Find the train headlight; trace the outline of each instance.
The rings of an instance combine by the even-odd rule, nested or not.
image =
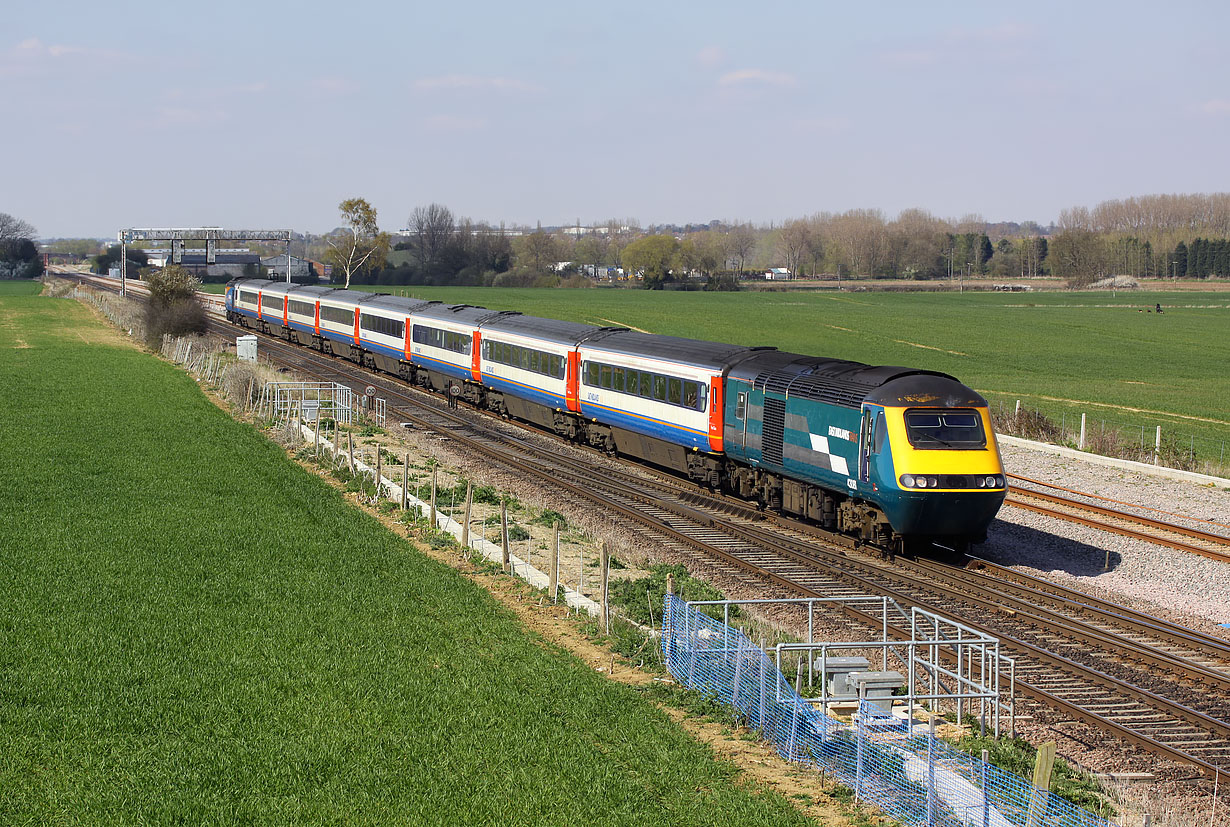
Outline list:
[[[939,481],[937,477],[932,476],[927,478],[927,485],[931,488],[935,488],[939,486]]]
[[[903,474],[900,479],[901,484],[905,487],[910,488],[914,488],[916,483],[914,475],[909,474]]]
[[[1000,486],[1001,484],[999,477],[995,476],[988,476],[985,481],[988,488],[995,488]]]

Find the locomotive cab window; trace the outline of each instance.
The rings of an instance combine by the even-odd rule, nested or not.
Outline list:
[[[878,454],[882,451],[884,442],[886,437],[886,426],[885,415],[883,411],[878,411],[873,426],[873,438],[872,453]]]
[[[975,411],[965,410],[949,410],[929,411],[907,411],[905,417],[907,436],[912,446],[919,449],[980,449],[986,447],[986,439],[983,429],[981,419]]]
[[[747,394],[746,392],[739,392],[737,395],[737,399],[735,413],[735,418],[739,420],[744,420],[746,416]]]

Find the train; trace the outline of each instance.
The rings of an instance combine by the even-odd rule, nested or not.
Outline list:
[[[259,279],[237,279],[225,286],[225,310],[228,321],[398,377],[413,386],[456,397],[480,409],[529,423],[568,439],[676,472],[705,487],[751,501],[768,510],[810,521],[892,555],[939,552],[960,555],[984,539],[1005,497],[1007,483],[985,399],[950,375],[928,370],[886,366],[649,333],[616,326],[596,326],[474,306]]]

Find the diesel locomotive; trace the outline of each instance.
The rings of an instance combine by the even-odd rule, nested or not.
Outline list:
[[[754,501],[767,509],[801,517],[894,553],[924,552],[935,546],[957,554],[982,541],[1006,494],[1006,481],[984,398],[951,376],[933,371],[861,363],[535,317],[478,307],[255,279],[240,279],[227,284],[225,302],[228,320],[393,375],[425,389],[452,394],[477,407],[534,424],[567,438],[676,471],[708,487]]]

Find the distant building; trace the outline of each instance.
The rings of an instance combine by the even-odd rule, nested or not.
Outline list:
[[[238,278],[247,275],[258,275],[261,262],[260,256],[254,253],[232,253],[218,252],[214,264],[207,263],[205,254],[185,254],[182,258],[181,265],[199,277],[217,277]]]
[[[287,257],[285,253],[279,255],[260,259],[260,265],[268,269],[268,278],[286,280]],[[298,281],[308,280],[310,273],[310,261],[291,255],[290,259],[291,263],[291,278]]]
[[[771,268],[764,273],[766,280],[788,280],[793,278],[793,276],[788,268],[782,268]]]

